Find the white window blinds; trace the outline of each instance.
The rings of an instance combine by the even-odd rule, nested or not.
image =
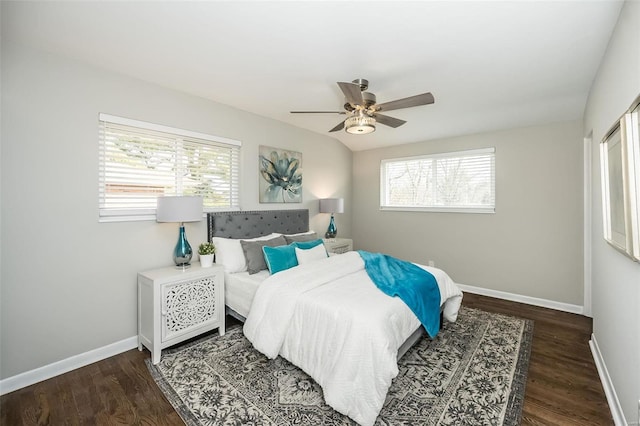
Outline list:
[[[495,209],[495,148],[482,149],[384,160],[381,163],[381,185],[380,208],[386,210],[445,211],[453,212],[493,213]]]
[[[240,142],[228,139],[104,114],[100,114],[99,121],[99,212],[101,221],[118,220],[154,219],[158,195],[202,195],[205,212],[219,209],[230,210],[239,209],[239,188]]]

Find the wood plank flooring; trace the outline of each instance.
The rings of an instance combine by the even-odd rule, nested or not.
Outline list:
[[[121,354],[0,397],[0,424],[8,426],[31,425],[178,425],[184,424],[152,379],[143,360],[149,357],[149,352],[134,349]],[[591,332],[591,320],[585,317],[466,293],[463,304],[471,307],[535,320],[533,343],[523,413],[522,425],[614,425],[588,345]],[[236,321],[228,317],[229,324]]]
[[[534,320],[534,332],[522,420],[522,425],[614,425],[588,343],[592,332],[592,323],[590,318],[578,315],[466,293],[462,302],[466,306]]]

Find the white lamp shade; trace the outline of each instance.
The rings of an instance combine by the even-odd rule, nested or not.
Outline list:
[[[157,198],[157,211],[156,209],[157,222],[194,222],[202,220],[203,212],[203,201],[202,197],[196,196],[166,196]]]
[[[328,198],[326,199],[320,199],[320,205],[319,209],[320,213],[344,213],[344,200],[341,198]]]

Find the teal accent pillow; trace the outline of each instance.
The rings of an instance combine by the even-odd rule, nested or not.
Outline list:
[[[297,247],[304,250],[313,248],[319,245],[323,244],[323,243],[322,239],[316,239],[316,240],[300,242],[295,242],[291,243],[292,246]]]
[[[293,267],[298,265],[297,258],[295,252],[295,247],[292,245],[286,245],[275,247],[263,246],[262,249],[267,266],[271,274],[273,274]]]

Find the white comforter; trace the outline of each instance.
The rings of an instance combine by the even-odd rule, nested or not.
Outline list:
[[[397,353],[400,346],[420,325],[418,319],[399,298],[387,296],[375,286],[364,269],[364,263],[356,251],[298,266],[271,276],[262,283],[256,292],[243,332],[256,349],[272,359],[280,355],[305,371],[322,387],[326,403],[364,426],[372,425],[380,412],[393,378],[398,374]],[[462,298],[462,293],[446,273],[439,269],[418,265],[434,275],[439,285],[445,320],[455,321]]]

